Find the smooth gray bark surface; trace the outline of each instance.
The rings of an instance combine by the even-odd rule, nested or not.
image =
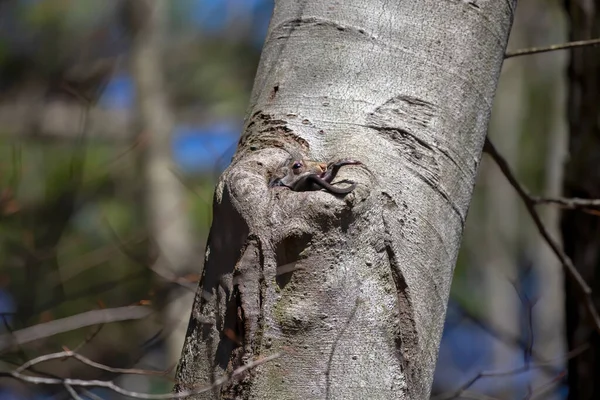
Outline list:
[[[236,155],[217,185],[206,262],[178,372],[178,391],[198,386],[252,359],[283,351],[283,357],[257,367],[243,379],[203,397],[293,399],[428,399],[440,340],[451,279],[490,114],[493,98],[516,3],[512,1],[449,1],[429,0],[398,2],[373,0],[315,1],[277,1],[258,71],[244,130]],[[294,192],[284,188],[267,188],[268,178],[291,151],[317,161],[347,158],[361,160],[365,166],[342,167],[340,178],[358,181],[358,188],[342,199],[325,192]]]

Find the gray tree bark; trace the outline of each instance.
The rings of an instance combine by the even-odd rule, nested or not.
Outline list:
[[[349,0],[337,3],[308,0],[300,2],[277,1],[260,63],[241,140],[234,159],[217,184],[214,201],[214,218],[206,253],[206,261],[178,371],[176,391],[197,387],[255,358],[283,351],[282,358],[259,366],[241,379],[196,398],[359,399],[428,399],[442,330],[450,284],[516,2],[445,1],[429,0],[390,3],[379,0]],[[342,167],[341,176],[358,182],[358,187],[343,199],[326,192],[294,192],[284,188],[267,188],[270,173],[292,152],[319,161],[347,158],[361,160],[365,166]]]

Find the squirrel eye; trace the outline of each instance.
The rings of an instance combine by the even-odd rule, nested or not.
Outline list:
[[[293,164],[292,169],[294,169],[294,170],[302,167],[302,163],[298,161],[297,161]]]

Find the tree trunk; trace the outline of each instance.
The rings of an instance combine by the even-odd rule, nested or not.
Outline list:
[[[214,202],[214,219],[207,247],[205,268],[194,306],[178,372],[178,391],[197,387],[258,357],[284,352],[280,359],[261,365],[238,381],[196,398],[365,399],[428,399],[440,339],[451,279],[490,114],[493,98],[516,3],[512,1],[495,2],[422,0],[415,2],[390,3],[379,0],[351,0],[335,3],[309,0],[301,2],[277,1],[258,70],[244,130],[234,159],[217,184]],[[357,159],[364,165],[342,167],[340,175],[358,182],[358,187],[343,199],[325,191],[299,192],[266,186],[273,171],[292,152],[314,160]]]
[[[568,116],[569,122],[569,158],[565,172],[564,192],[567,197],[600,198],[600,129],[598,117],[600,100],[600,48],[596,47],[572,49],[569,70]],[[586,315],[583,304],[578,301],[577,291],[568,280],[566,286],[567,336],[569,349],[573,350],[584,344],[588,344],[592,347],[580,356],[570,359],[568,376],[569,384],[569,398],[581,400],[600,398],[600,382],[597,378],[600,373],[600,338]],[[579,272],[593,291],[594,304],[600,308],[600,281],[598,271],[600,264],[600,220],[597,216],[577,210],[563,212],[562,218],[562,232],[565,251],[572,259]],[[570,40],[580,40],[600,37],[600,0],[585,1],[581,0],[567,0],[566,5],[570,18]]]

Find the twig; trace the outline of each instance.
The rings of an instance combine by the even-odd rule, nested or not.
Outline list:
[[[464,392],[460,394],[460,399],[477,400],[500,400],[500,399],[483,394],[473,392],[469,391],[464,391]]]
[[[543,395],[544,395],[555,387],[560,381],[562,379],[566,376],[566,372],[561,375],[560,375],[549,381],[535,388],[531,393],[530,399],[533,399],[538,398]]]
[[[61,385],[68,389],[70,387],[103,387],[111,390],[116,393],[133,398],[151,400],[179,399],[206,392],[227,382],[251,369],[280,357],[283,353],[277,353],[251,362],[234,370],[233,372],[215,380],[212,384],[195,389],[184,391],[177,393],[149,394],[130,391],[122,388],[111,381],[95,380],[86,380],[66,378],[52,378],[38,377],[26,375],[20,372],[26,364],[34,365],[33,360],[13,371],[0,373],[0,376],[11,376],[21,381],[33,384],[57,385]]]
[[[531,197],[532,201],[537,204],[556,204],[561,206],[565,208],[572,209],[584,207],[600,207],[600,199],[569,198],[553,198],[535,197]]]
[[[75,390],[70,385],[66,384],[64,386],[67,391],[70,395],[72,399],[77,400],[83,400],[83,398],[79,396]]]
[[[146,271],[141,270],[137,270],[108,281],[103,281],[92,286],[88,287],[82,287],[71,293],[65,297],[65,301],[73,301],[92,296],[96,296],[105,293],[106,291],[114,289],[116,285],[146,276]],[[64,303],[52,298],[36,307],[35,314],[40,314]]]
[[[106,365],[98,363],[84,356],[69,350],[43,355],[30,360],[23,364],[14,371],[21,373],[34,365],[56,359],[74,358],[82,363],[92,367],[98,369],[113,373],[146,375],[166,375],[170,370],[163,371],[159,371],[135,369],[118,368],[110,367]]]
[[[461,310],[462,315],[474,324],[497,340],[514,347],[518,347],[524,351],[528,347],[528,343],[519,336],[515,336],[511,333],[491,324],[489,321],[484,322],[476,316],[471,313],[463,307]],[[532,348],[532,354],[533,364],[537,365],[543,372],[546,375],[553,376],[561,372],[551,364],[545,364],[545,359]]]
[[[526,316],[528,327],[526,331],[526,338],[525,340],[526,346],[523,347],[523,361],[525,366],[528,366],[533,356],[534,339],[533,328],[533,308],[535,305],[536,301],[530,300],[528,296],[524,293],[520,289],[517,282],[512,281],[510,282],[523,306],[525,306],[526,312]]]
[[[447,400],[462,397],[465,392],[476,382],[480,379],[484,378],[516,375],[533,369],[537,369],[545,365],[551,365],[560,360],[568,360],[576,357],[590,349],[590,345],[587,343],[567,353],[566,357],[561,357],[557,359],[541,363],[531,364],[524,364],[523,366],[503,371],[482,371],[466,382],[454,391],[440,394],[432,398],[435,400]]]
[[[102,217],[106,227],[121,253],[127,257],[132,261],[145,268],[149,269],[154,273],[169,282],[174,283],[187,290],[193,293],[196,293],[197,282],[192,282],[184,277],[179,276],[169,268],[157,268],[156,263],[148,260],[145,260],[127,248],[125,244],[119,237],[117,233],[110,224],[106,216],[103,213]]]
[[[88,398],[92,400],[106,400],[104,399],[90,391],[86,389],[82,389],[82,394],[83,394]]]
[[[593,302],[591,289],[577,270],[569,256],[561,249],[559,245],[549,234],[535,208],[535,203],[532,198],[518,181],[512,172],[507,162],[497,151],[487,136],[484,147],[484,152],[488,153],[492,158],[513,188],[514,188],[521,199],[535,224],[539,232],[555,254],[564,268],[568,277],[574,282],[575,286],[594,325],[595,330],[600,333],[600,318]]]
[[[515,50],[517,51],[506,52],[504,58],[506,59],[519,56],[548,52],[573,48],[589,46],[595,46],[600,44],[600,37],[595,39],[585,40],[569,42],[561,44],[557,44],[544,47],[537,47]]]
[[[87,344],[91,342],[102,330],[105,325],[101,324],[96,327],[95,331],[90,334],[88,334],[85,339],[74,348],[70,350],[76,353]]]
[[[516,368],[512,369],[503,371],[482,371],[478,373],[472,378],[466,382],[454,391],[449,393],[441,394],[431,399],[436,400],[447,400],[462,397],[462,394],[465,392],[474,384],[479,380],[483,378],[496,377],[509,376],[521,373],[526,371],[529,369],[529,365]]]
[[[94,310],[68,317],[36,325],[6,334],[0,335],[0,351],[4,350],[14,345],[20,345],[40,339],[88,326],[131,320],[141,319],[152,313],[152,309],[142,306],[126,306],[117,308]]]

